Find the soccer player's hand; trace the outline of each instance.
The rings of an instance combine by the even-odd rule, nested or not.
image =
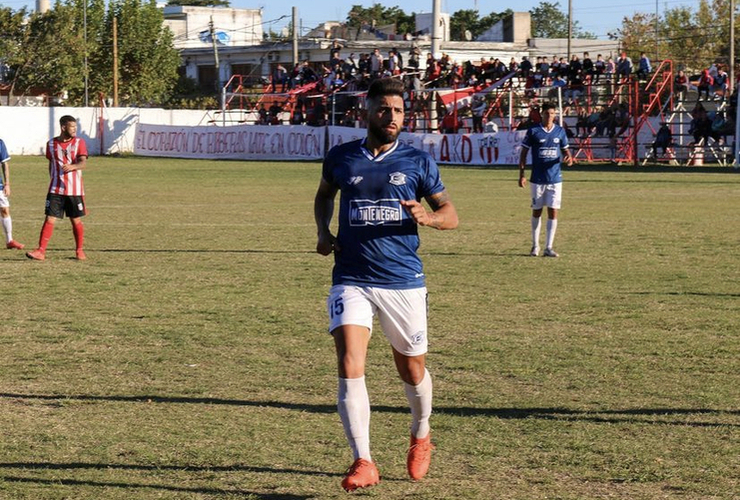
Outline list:
[[[425,209],[421,203],[415,200],[401,200],[400,203],[418,225],[423,226],[431,225],[433,218],[431,214]]]
[[[7,197],[11,196],[10,195],[10,186],[7,184],[5,184],[3,190],[4,195]]]
[[[77,169],[74,165],[70,164],[64,164],[62,168],[63,172],[68,173]]]
[[[520,176],[518,182],[519,187],[523,188],[524,187],[526,186],[527,182],[526,177],[524,176]]]
[[[331,233],[327,232],[319,234],[316,250],[318,253],[325,256],[330,254],[334,251],[338,251],[340,250],[336,242],[336,239]]]
[[[568,155],[565,160],[565,161],[568,166],[572,166],[574,162],[574,160],[572,156]]]

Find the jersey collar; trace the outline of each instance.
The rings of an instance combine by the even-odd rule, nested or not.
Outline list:
[[[365,157],[369,160],[373,162],[381,162],[398,148],[399,143],[398,139],[394,142],[392,146],[386,151],[382,153],[377,156],[373,156],[373,154],[366,148],[366,144],[367,138],[364,138],[361,144],[361,151]]]

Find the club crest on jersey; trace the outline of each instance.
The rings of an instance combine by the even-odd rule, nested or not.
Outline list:
[[[391,199],[369,200],[363,199],[361,200],[350,200],[349,215],[350,226],[384,225],[399,226],[402,224],[402,208],[398,199]]]
[[[406,175],[400,172],[397,172],[389,174],[390,180],[389,178],[389,183],[398,186],[405,185],[406,183]]]
[[[357,185],[363,180],[363,177],[361,176],[353,176],[348,179],[347,184],[352,186]]]

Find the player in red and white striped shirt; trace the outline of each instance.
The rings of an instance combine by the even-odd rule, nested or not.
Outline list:
[[[60,118],[61,134],[47,143],[46,156],[49,161],[49,169],[51,181],[46,201],[45,220],[41,230],[39,246],[36,250],[26,253],[27,257],[36,260],[44,260],[47,246],[52,235],[56,221],[67,215],[71,222],[76,245],[76,259],[85,260],[86,256],[83,250],[84,228],[81,219],[86,213],[84,201],[84,190],[82,178],[82,171],[85,167],[88,153],[84,139],[77,137],[77,123],[74,117],[66,115]]]

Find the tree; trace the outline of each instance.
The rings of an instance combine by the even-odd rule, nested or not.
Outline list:
[[[94,74],[93,78],[95,90],[111,96],[113,84],[113,50],[112,29],[113,19],[117,19],[118,33],[119,96],[122,103],[130,105],[149,105],[163,102],[170,95],[178,77],[177,70],[180,65],[180,56],[173,46],[173,36],[170,30],[163,25],[163,13],[157,6],[155,0],[112,0],[105,18],[105,29],[102,39],[104,50],[100,50],[93,59]]]
[[[465,32],[469,30],[474,40],[477,37],[498,22],[513,13],[511,8],[499,13],[493,12],[481,18],[478,10],[460,10],[452,14],[450,21],[450,34],[452,40],[465,40]]]
[[[226,0],[170,0],[166,5],[181,6],[191,6],[214,7],[230,7],[230,1]]]
[[[363,26],[370,26],[374,27],[395,24],[397,33],[413,33],[415,25],[415,17],[413,13],[409,15],[397,6],[387,8],[378,3],[376,3],[367,8],[360,5],[353,5],[347,16],[347,25],[354,28],[360,28]]]
[[[532,37],[541,38],[568,38],[568,16],[560,10],[560,2],[554,3],[543,1],[538,5],[530,10],[532,30]],[[572,33],[574,38],[595,39],[595,35],[589,32],[582,30],[577,21],[572,21]]]

